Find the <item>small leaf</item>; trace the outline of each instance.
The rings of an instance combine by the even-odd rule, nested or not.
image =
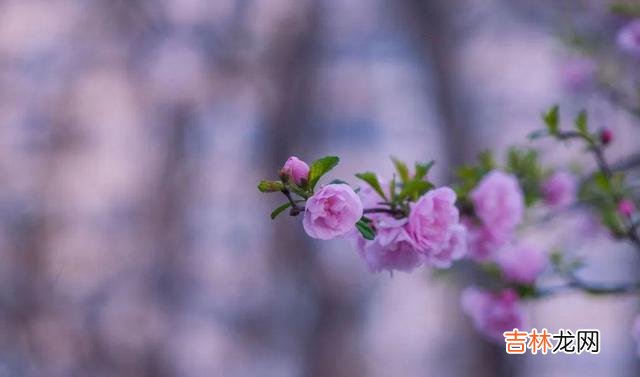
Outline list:
[[[277,216],[288,208],[291,207],[291,203],[289,202],[286,203],[278,207],[272,212],[270,216],[272,220],[276,218]]]
[[[600,214],[602,222],[607,228],[609,228],[614,235],[619,236],[623,235],[625,233],[626,229],[623,221],[618,214],[614,209],[606,208],[608,209],[602,209]]]
[[[587,112],[583,109],[578,115],[575,120],[575,125],[578,132],[584,135],[588,135],[588,127],[587,125],[588,121]]]
[[[621,2],[617,2],[610,5],[609,8],[612,13],[628,17],[633,17],[635,18],[640,17],[640,4],[633,4]]]
[[[310,194],[308,191],[297,185],[294,182],[290,181],[285,185],[285,188],[296,194],[301,197],[306,199],[308,198]]]
[[[495,157],[494,159],[493,153],[489,150],[485,150],[478,154],[478,157],[479,165],[483,171],[488,173],[489,171],[493,170],[496,166]]]
[[[400,178],[403,183],[407,182],[409,179],[409,171],[407,165],[403,162],[399,160],[394,157],[391,157],[393,163],[398,173]]]
[[[280,181],[272,181],[262,180],[258,185],[258,190],[261,192],[275,192],[282,191],[284,188],[284,184]]]
[[[314,188],[321,177],[336,166],[339,162],[339,158],[336,156],[327,156],[316,160],[311,164],[309,176],[309,186],[312,190]]]
[[[543,119],[546,125],[547,125],[547,129],[550,135],[558,135],[559,131],[559,105],[554,105],[550,110],[543,114]]]
[[[362,180],[371,186],[380,196],[386,200],[388,200],[385,194],[382,189],[377,177],[375,173],[369,172],[363,172],[365,173],[361,173],[354,175],[358,178]]]
[[[607,193],[611,192],[611,184],[608,177],[603,173],[601,172],[597,172],[594,176],[593,178],[595,183],[598,188]]]
[[[390,188],[390,199],[391,203],[396,203],[397,196],[396,189],[396,178],[394,173],[393,177],[392,181],[391,179],[389,190]]]
[[[436,162],[432,160],[426,164],[416,163],[415,166],[415,179],[421,180],[422,179],[426,176],[435,163]]]
[[[401,200],[408,198],[415,200],[434,187],[434,185],[430,182],[422,180],[411,180],[404,185],[399,196]]]
[[[369,224],[362,219],[356,223],[356,227],[365,239],[370,240],[374,240],[375,238],[375,233],[373,229]]]

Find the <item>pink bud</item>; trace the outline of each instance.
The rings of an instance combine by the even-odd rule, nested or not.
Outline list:
[[[289,157],[283,167],[282,171],[290,177],[297,185],[301,185],[304,181],[308,181],[308,179],[310,168],[305,162],[294,156]]]
[[[613,138],[613,134],[611,130],[608,128],[603,128],[600,133],[600,138],[601,142],[603,145],[607,145],[611,142]]]
[[[631,216],[635,209],[635,205],[634,204],[631,200],[627,199],[622,199],[618,204],[617,209],[619,213],[620,214],[624,216],[629,217]]]

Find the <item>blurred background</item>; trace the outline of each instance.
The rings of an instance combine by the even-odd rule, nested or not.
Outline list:
[[[612,43],[621,20],[609,14],[606,1],[435,0],[0,0],[0,376],[275,376],[637,376],[640,372],[629,330],[639,302],[635,297],[590,298],[575,292],[527,305],[532,326],[569,329],[596,328],[603,332],[600,355],[507,357],[502,348],[481,340],[459,309],[460,282],[453,276],[435,278],[424,268],[412,274],[371,274],[345,241],[318,242],[305,236],[298,218],[282,217],[272,222],[268,216],[282,198],[256,192],[258,179],[273,178],[289,154],[309,161],[327,154],[341,155],[342,163],[331,175],[356,183],[352,173],[368,170],[391,174],[390,154],[408,161],[437,159],[432,177],[442,185],[452,180],[452,166],[471,160],[482,149],[526,143],[526,134],[541,126],[540,112],[558,102],[569,115],[586,106],[595,126],[610,126],[617,136],[609,155],[613,161],[639,148],[639,122],[581,80],[579,58],[558,34],[572,28],[598,34]],[[632,278],[639,265],[632,249],[594,234],[586,242],[579,233],[553,225],[531,236],[545,243],[562,232],[573,251],[593,254],[593,275],[599,280]],[[574,149],[542,144],[545,160],[552,166],[591,163]],[[585,215],[578,215],[569,226],[582,226]]]

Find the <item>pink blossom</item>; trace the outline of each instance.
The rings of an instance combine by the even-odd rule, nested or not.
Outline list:
[[[459,227],[459,212],[455,205],[456,195],[454,191],[446,186],[426,192],[416,203],[410,203],[411,210],[406,228],[409,235],[418,249],[430,258],[440,255],[442,258],[446,255],[458,257],[463,246],[460,237],[462,233]],[[457,239],[452,240],[453,236]]]
[[[631,200],[627,199],[622,199],[618,204],[617,209],[618,213],[626,217],[630,217],[633,213],[635,209],[635,205],[634,204]]]
[[[512,235],[505,233],[497,233],[495,234],[489,231],[488,228],[481,224],[476,224],[469,218],[463,217],[462,222],[465,226],[467,230],[467,254],[472,260],[480,262],[490,259],[495,253],[498,250],[509,241]]]
[[[541,186],[541,191],[544,202],[548,205],[553,207],[560,208],[565,207],[570,204],[575,200],[577,183],[573,175],[559,170],[544,181]]]
[[[594,81],[597,69],[595,62],[591,59],[583,57],[573,57],[565,62],[561,71],[561,78],[563,87],[570,92],[581,92],[590,86]]]
[[[506,246],[501,249],[496,257],[496,262],[500,268],[506,280],[516,283],[525,284],[533,284],[542,271],[545,269],[548,259],[546,253],[538,247],[522,243]]]
[[[287,160],[284,165],[282,171],[290,177],[296,185],[301,185],[303,181],[308,181],[308,179],[310,168],[306,163],[295,156],[290,156]]]
[[[360,199],[350,186],[344,184],[330,184],[323,187],[307,200],[305,208],[303,223],[304,229],[310,237],[324,240],[331,239],[345,235],[353,229],[355,224],[363,216],[363,206]]]
[[[629,23],[619,30],[617,34],[616,41],[619,48],[623,51],[636,58],[640,58],[640,20],[634,20]]]
[[[426,262],[436,267],[443,268],[449,267],[453,261],[461,258],[466,253],[466,239],[465,228],[458,223],[458,212],[455,206],[455,194],[450,188],[442,188],[427,192],[412,209],[411,214],[408,219],[396,219],[387,213],[376,213],[367,215],[372,221],[372,225],[376,230],[376,238],[371,241],[367,241],[356,232],[352,233],[352,238],[360,256],[366,261],[370,271],[377,272],[384,270],[392,271],[396,270],[408,272]],[[365,208],[378,207],[382,198],[370,187],[364,186],[359,193]],[[416,224],[429,228],[424,232],[420,232]],[[423,246],[419,246],[416,242],[416,238],[421,240]],[[415,214],[421,214],[418,219]],[[414,222],[411,227],[412,217]]]
[[[491,292],[475,287],[468,287],[463,291],[461,299],[463,311],[470,316],[477,331],[494,341],[499,342],[503,341],[503,332],[517,328],[522,328],[524,317],[516,292],[511,289],[506,289],[496,293]]]
[[[377,232],[376,237],[373,241],[368,241],[361,237],[359,233],[354,235],[356,248],[359,254],[365,261],[368,267],[371,272],[379,272],[385,270],[392,272],[394,270],[409,272],[424,263],[425,257],[415,248],[404,227],[407,219],[397,220],[388,215],[384,215],[373,222]]]
[[[494,170],[484,177],[475,189],[471,191],[470,196],[474,206],[475,213],[482,222],[492,238],[498,239],[509,238],[512,233],[522,220],[525,206],[523,194],[516,178],[513,176],[497,170]]]
[[[368,241],[363,238],[358,231],[354,230],[351,234],[351,239],[360,256],[364,259],[371,272],[379,272],[385,270],[391,271],[396,270],[409,272],[424,263],[425,257],[417,251],[405,229],[407,219],[395,219],[391,215],[383,213],[371,213],[366,216],[372,220],[372,225],[376,230],[376,236],[374,240]],[[368,185],[361,188],[358,194],[365,208],[379,207],[379,203],[384,199]],[[384,181],[380,177],[381,186],[385,187]]]
[[[459,260],[465,256],[467,252],[466,228],[461,224],[456,224],[450,229],[451,233],[448,241],[445,247],[441,248],[440,251],[426,254],[428,263],[437,268],[450,268],[454,260]]]

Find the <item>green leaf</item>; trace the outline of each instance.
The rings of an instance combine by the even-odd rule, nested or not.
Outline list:
[[[495,168],[497,164],[496,165],[495,159],[492,152],[490,150],[486,150],[481,152],[478,154],[478,159],[480,168],[485,172],[489,172]]]
[[[526,149],[522,150],[514,147],[508,151],[507,158],[507,171],[515,175],[518,179],[524,193],[526,206],[530,206],[536,202],[540,197],[540,187],[543,176],[542,168],[538,161],[538,155],[536,151],[532,149]]]
[[[411,180],[404,185],[399,195],[400,200],[404,200],[406,198],[410,198],[415,200],[435,186],[430,182],[422,180]]]
[[[371,172],[363,172],[365,173],[361,173],[354,175],[358,178],[362,180],[371,186],[380,196],[386,200],[388,200],[385,194],[382,189],[377,177],[375,173]]]
[[[285,188],[303,198],[307,199],[310,195],[308,191],[297,185],[292,181],[289,181],[285,186]]]
[[[578,115],[575,120],[575,124],[577,131],[583,135],[588,135],[588,118],[586,110],[582,110]]]
[[[339,158],[336,156],[327,156],[316,160],[311,164],[309,176],[309,188],[314,189],[317,183],[321,177],[336,166],[339,162]]]
[[[355,224],[357,229],[362,235],[365,239],[370,240],[374,240],[375,238],[375,232],[371,226],[365,221],[361,219]]]
[[[615,2],[608,7],[612,13],[628,17],[632,17],[635,18],[640,17],[640,4],[634,4],[622,2]]]
[[[284,188],[284,184],[280,181],[274,181],[262,180],[258,185],[258,190],[261,192],[275,192],[282,191]]]
[[[403,162],[399,160],[394,157],[391,157],[393,163],[397,171],[402,182],[405,183],[410,180],[409,179],[409,171],[407,165]]]
[[[389,190],[390,195],[390,199],[391,203],[395,204],[396,202],[397,197],[396,188],[396,178],[394,173],[393,178],[390,183],[390,192]]]
[[[611,208],[601,209],[601,219],[604,225],[611,230],[614,235],[619,236],[623,235],[626,231],[625,226],[623,221],[618,214],[615,209]]]
[[[594,176],[594,181],[598,188],[607,193],[610,193],[612,188],[609,179],[606,174],[605,174],[601,172],[597,172]]]
[[[417,162],[415,164],[415,179],[421,180],[422,179],[426,176],[435,163],[436,162],[432,160],[426,164],[422,164]]]
[[[550,110],[543,114],[543,119],[547,127],[549,134],[554,136],[559,134],[559,105],[554,105]]]
[[[270,216],[272,220],[276,218],[277,216],[288,208],[291,207],[291,203],[289,202],[286,203],[278,207],[272,212]]]

